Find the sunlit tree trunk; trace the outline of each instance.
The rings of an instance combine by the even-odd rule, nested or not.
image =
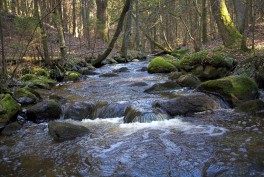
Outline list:
[[[61,2],[59,2],[55,0],[54,1],[53,7],[55,7],[53,14],[53,20],[57,30],[58,34],[58,38],[60,46],[61,61],[63,65],[66,58],[67,51],[66,50],[66,44],[64,36],[64,32],[62,23],[60,11],[61,12],[59,9],[61,8]]]
[[[96,0],[97,9],[96,14],[97,20],[97,36],[101,39],[106,42],[108,41],[108,32],[107,21],[108,17],[107,12],[107,8],[108,0]]]
[[[242,39],[242,35],[239,32],[235,27],[233,22],[227,9],[227,7],[225,3],[225,0],[210,0],[211,4],[212,11],[214,15],[215,20],[217,24],[219,33],[220,33],[223,43],[226,47],[233,46],[231,45],[235,44]]]

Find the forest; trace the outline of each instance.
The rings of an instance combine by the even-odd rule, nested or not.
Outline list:
[[[137,177],[206,176],[264,176],[264,171],[264,34],[264,0],[258,0],[33,0],[1,0],[0,7],[0,176],[133,176]]]

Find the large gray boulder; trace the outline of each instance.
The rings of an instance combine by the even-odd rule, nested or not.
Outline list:
[[[181,115],[185,116],[186,115],[190,115],[194,113],[201,112],[209,110],[217,109],[221,108],[221,105],[215,100],[209,96],[205,94],[201,93],[195,93],[193,94],[183,95],[178,97],[174,99],[159,101],[158,100],[155,104],[154,102],[154,107],[156,107],[160,108],[164,110],[170,115],[172,116]]]
[[[81,120],[84,119],[88,118],[92,118],[92,114],[95,108],[95,104],[91,102],[76,102],[72,103],[69,103],[71,104],[64,106],[67,107],[65,111],[64,118],[65,119]]]
[[[55,141],[62,141],[74,139],[77,137],[84,136],[84,135],[89,133],[89,130],[85,127],[81,125],[77,125],[72,123],[66,122],[58,122],[52,121],[48,123],[48,125],[49,133]]]
[[[51,120],[58,119],[60,118],[62,111],[60,104],[53,100],[49,100],[47,101],[43,101],[27,109],[27,119],[35,122],[39,123]]]

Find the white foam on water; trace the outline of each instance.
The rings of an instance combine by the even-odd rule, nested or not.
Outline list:
[[[106,123],[119,124],[123,122],[123,117],[119,117],[115,118],[107,118],[103,119],[97,118],[93,120],[91,119],[83,119],[82,122],[85,123],[90,123],[95,124],[102,123]]]

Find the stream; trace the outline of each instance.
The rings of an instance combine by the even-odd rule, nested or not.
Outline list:
[[[231,109],[223,108],[194,114],[190,117],[177,116],[167,120],[142,123],[137,122],[129,123],[124,123],[124,117],[112,117],[105,115],[101,118],[90,119],[85,118],[80,121],[64,119],[64,114],[60,116],[62,120],[87,127],[91,132],[85,136],[62,142],[55,142],[48,133],[47,123],[35,124],[29,121],[14,136],[0,136],[0,176],[18,176],[39,177],[44,176],[51,177],[55,176],[126,177],[194,177],[207,176],[212,177],[239,176],[264,176],[264,121],[263,117],[250,116],[244,113],[239,113]],[[125,64],[108,65],[95,70],[99,75],[88,76],[79,82],[69,82],[60,84],[52,89],[42,93],[45,98],[51,95],[57,95],[67,100],[63,106],[64,113],[67,111],[69,104],[76,102],[105,102],[132,105],[138,109],[146,111],[151,111],[153,103],[158,100],[166,100],[182,94],[190,94],[196,91],[185,88],[171,90],[154,94],[145,93],[144,90],[156,83],[162,83],[168,80],[167,75],[161,74],[148,74],[143,67],[147,67],[148,61],[132,62]],[[102,74],[111,73],[116,70],[117,77],[102,77]],[[129,70],[126,72],[117,72],[125,67]]]

